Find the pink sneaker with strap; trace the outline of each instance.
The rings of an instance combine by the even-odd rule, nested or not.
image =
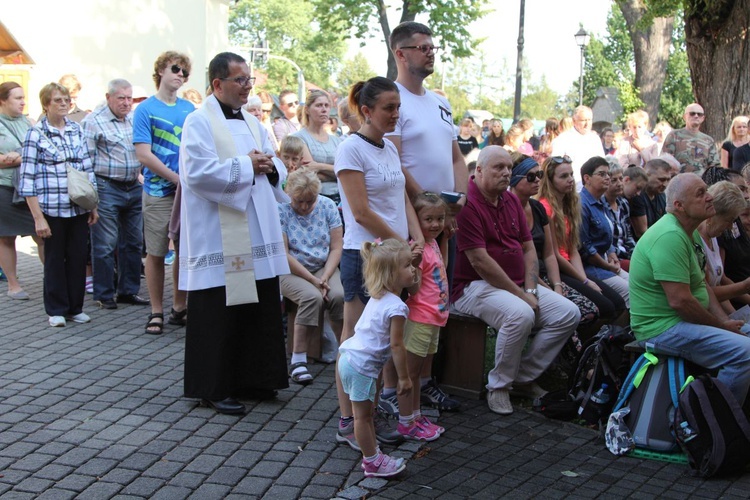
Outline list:
[[[388,478],[396,476],[405,469],[406,465],[403,458],[396,459],[382,453],[380,453],[374,461],[370,462],[363,459],[361,466],[364,472],[365,477],[377,477]]]
[[[432,422],[426,417],[423,415],[419,415],[421,416],[415,421],[424,428],[431,431],[435,432],[439,436],[445,432],[445,428],[436,424]]]

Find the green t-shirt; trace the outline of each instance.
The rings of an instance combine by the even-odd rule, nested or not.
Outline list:
[[[666,296],[660,282],[665,281],[689,284],[693,295],[707,309],[709,304],[709,298],[704,279],[704,272],[699,264],[695,248],[702,245],[698,231],[693,232],[692,241],[673,214],[666,214],[650,228],[639,240],[631,259],[629,275],[629,283],[631,314],[631,325],[637,340],[645,340],[659,335],[682,320],[674,309],[670,307]]]
[[[4,114],[0,113],[0,153],[5,154],[17,150],[21,148],[30,124],[29,120],[25,116],[11,117]],[[11,178],[14,170],[20,167],[14,167],[12,168],[4,168],[0,169],[0,185],[7,186],[12,186]]]

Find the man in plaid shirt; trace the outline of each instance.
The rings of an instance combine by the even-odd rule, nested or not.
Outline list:
[[[125,79],[116,79],[109,82],[105,105],[101,106],[85,118],[83,126],[89,152],[97,179],[99,198],[99,223],[91,228],[94,297],[104,309],[117,309],[117,302],[141,305],[148,305],[149,301],[138,296],[140,287],[142,238],[142,186],[138,179],[142,164],[137,160],[133,143],[132,98],[132,85]],[[117,269],[118,273],[117,294],[116,301],[114,277],[116,248],[118,252]]]

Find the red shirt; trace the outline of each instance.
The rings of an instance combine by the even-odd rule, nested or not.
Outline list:
[[[490,257],[494,259],[513,282],[522,287],[525,281],[525,269],[523,243],[532,239],[521,203],[515,195],[506,190],[498,197],[497,206],[487,202],[471,177],[468,188],[467,203],[457,216],[458,231],[456,236],[458,255],[454,271],[453,288],[451,295],[452,303],[463,295],[463,290],[470,282],[482,279],[474,269],[465,253],[467,249],[485,248]]]

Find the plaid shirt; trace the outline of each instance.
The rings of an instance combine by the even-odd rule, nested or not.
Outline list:
[[[49,216],[67,218],[87,213],[88,211],[72,203],[67,192],[67,177],[66,164],[70,163],[75,168],[89,173],[89,179],[96,187],[96,182],[84,136],[80,125],[66,118],[63,132],[49,125],[46,115],[37,125],[29,129],[23,144],[22,162],[20,168],[20,179],[19,194],[24,197],[37,197],[42,212]]]
[[[129,182],[136,181],[142,165],[137,161],[133,139],[133,117],[131,112],[122,120],[118,119],[106,104],[87,115],[82,124],[95,174],[111,180]]]

